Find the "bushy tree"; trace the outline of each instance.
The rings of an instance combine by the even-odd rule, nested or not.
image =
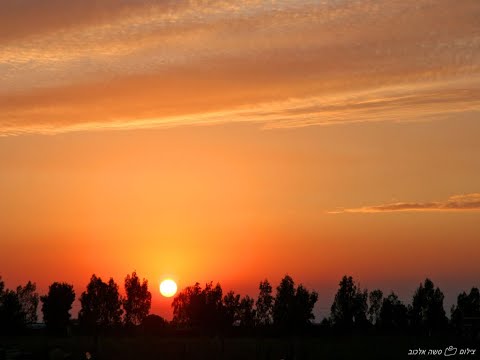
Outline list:
[[[277,289],[273,309],[273,323],[280,328],[292,330],[300,329],[311,323],[314,318],[313,310],[314,306],[318,299],[318,294],[315,292],[310,292],[302,285],[300,285],[296,288],[293,280],[290,276],[286,275],[281,281]]]
[[[25,314],[22,310],[22,306],[21,305],[17,295],[14,291],[7,289],[5,290],[1,289],[0,294],[0,333],[15,333],[19,331],[24,327],[25,323]]]
[[[16,292],[22,311],[25,315],[25,320],[26,324],[36,323],[38,319],[37,311],[39,302],[39,295],[36,291],[36,284],[29,281],[24,287],[20,286],[17,287]]]
[[[480,293],[478,288],[473,287],[468,295],[464,292],[458,295],[457,300],[457,304],[452,306],[451,313],[451,322],[453,327],[458,334],[474,336],[480,332]]]
[[[217,283],[214,287],[211,281],[202,289],[199,283],[188,287],[177,294],[172,303],[173,311],[173,323],[180,326],[190,326],[203,329],[219,329],[227,325],[235,316],[236,300],[236,296],[232,293],[226,296],[230,306],[228,317],[223,300],[223,292],[221,286]]]
[[[369,306],[368,311],[369,321],[374,325],[378,324],[377,323],[379,318],[382,305],[383,296],[383,292],[381,290],[377,289],[370,292],[368,297],[369,301]]]
[[[379,316],[379,324],[382,331],[391,332],[395,332],[402,331],[406,329],[408,324],[407,307],[399,300],[397,295],[393,292],[389,295],[383,299],[381,308]]]
[[[296,288],[294,305],[293,310],[293,320],[294,328],[300,328],[311,323],[315,318],[313,311],[315,304],[318,300],[318,294],[314,291],[310,291],[301,284]]]
[[[149,314],[143,321],[141,325],[141,326],[143,330],[146,334],[160,334],[164,332],[168,325],[168,323],[163,317],[153,314]]]
[[[225,325],[229,326],[238,323],[240,320],[240,295],[236,294],[232,291],[230,291],[223,297],[223,305],[224,319]]]
[[[210,282],[203,290],[201,298],[196,298],[197,302],[197,308],[204,308],[204,313],[201,317],[201,322],[206,325],[210,320],[211,325],[206,327],[217,328],[223,327],[229,323],[225,321],[224,310],[224,305],[222,301],[222,296],[223,292],[221,287],[219,283],[214,286]]]
[[[445,328],[447,321],[445,311],[443,306],[444,296],[442,292],[438,287],[436,288],[431,280],[427,278],[423,284],[420,284],[413,297],[412,304],[409,312],[413,328],[417,331],[429,334],[439,331]]]
[[[272,287],[267,279],[260,282],[259,287],[259,294],[256,301],[256,309],[255,320],[257,324],[261,326],[270,325],[272,322],[273,307],[274,299],[272,295]]]
[[[244,327],[253,327],[255,323],[255,311],[253,308],[254,302],[255,301],[248,296],[242,297],[238,294],[235,294],[232,290],[224,296],[223,301],[224,323],[225,326],[230,326],[234,325]]]
[[[174,317],[172,323],[178,326],[184,326],[211,331],[218,331],[223,330],[234,325],[239,326],[250,327],[254,326],[255,312],[253,308],[254,300],[247,296],[242,297],[231,290],[223,296],[223,291],[221,285],[217,283],[215,287],[211,281],[202,289],[199,283],[185,288],[176,295],[172,303]]]
[[[246,295],[245,297],[241,298],[239,306],[239,325],[245,327],[251,328],[255,326],[256,311],[254,308],[254,299]]]
[[[75,297],[75,293],[71,284],[55,282],[49,286],[49,291],[47,295],[41,297],[43,318],[48,329],[55,332],[64,332],[69,324],[71,315],[70,312]]]
[[[111,277],[107,284],[94,274],[91,278],[86,291],[82,293],[80,297],[81,307],[79,314],[79,321],[82,326],[91,330],[98,329],[105,329],[117,326],[121,323],[121,318],[123,311],[121,308],[122,302],[117,285]]]
[[[186,288],[178,292],[174,298],[172,303],[173,313],[173,318],[172,322],[177,325],[182,326],[192,326],[195,321],[191,318],[194,316],[193,312],[193,308],[198,301],[192,301],[194,298],[199,297],[202,291],[202,290],[198,281],[195,285],[186,287]]]
[[[145,278],[141,283],[135,271],[131,275],[127,275],[125,279],[125,290],[126,296],[123,301],[123,305],[125,313],[125,321],[126,325],[140,325],[149,313],[151,305],[151,294],[148,290],[148,282]]]
[[[339,289],[336,294],[334,301],[331,307],[331,318],[333,325],[339,329],[348,331],[356,328],[365,326],[367,322],[366,318],[367,314],[367,299],[368,295],[367,290],[361,291],[359,285],[356,284],[351,276],[344,276],[339,284]]]
[[[276,290],[276,294],[274,302],[273,311],[273,321],[276,326],[286,326],[291,325],[292,318],[293,312],[293,308],[295,300],[295,285],[293,280],[290,276],[286,275],[281,281],[279,285]]]
[[[37,309],[39,298],[38,294],[35,292],[36,286],[34,283],[28,282],[25,287],[19,286],[17,287],[16,292],[5,288],[4,283],[0,278],[0,331],[9,333],[16,332],[22,329],[27,325],[37,321]]]

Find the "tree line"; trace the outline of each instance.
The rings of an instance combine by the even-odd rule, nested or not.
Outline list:
[[[144,279],[141,281],[135,272],[127,275],[124,281],[125,296],[120,296],[119,287],[111,277],[107,283],[94,274],[91,278],[86,289],[80,296],[81,309],[78,314],[77,325],[83,331],[95,333],[101,330],[117,329],[122,327],[127,328],[141,324],[149,313],[151,305],[151,294],[148,289],[148,281]],[[20,332],[38,321],[37,314],[38,306],[41,301],[41,311],[43,315],[43,321],[48,331],[57,334],[66,334],[72,323],[70,312],[76,295],[72,284],[56,282],[51,284],[46,295],[40,296],[36,291],[36,284],[29,281],[24,287],[18,286],[16,291],[5,289],[4,284],[0,276],[0,333],[16,333]]]
[[[457,296],[457,304],[451,307],[449,320],[444,309],[444,293],[428,278],[415,291],[410,304],[404,304],[393,291],[386,295],[379,289],[369,291],[363,288],[350,276],[344,276],[341,280],[328,316],[319,324],[315,324],[314,307],[318,300],[318,293],[307,289],[302,284],[296,285],[292,278],[286,274],[274,291],[268,280],[260,281],[257,299],[232,292],[224,293],[220,284],[207,283],[203,288],[199,283],[186,287],[175,296],[172,302],[173,318],[171,323],[156,315],[149,315],[151,304],[151,294],[148,289],[148,280],[141,280],[134,271],[124,279],[125,296],[120,296],[119,287],[111,277],[107,282],[93,274],[85,290],[79,297],[81,308],[75,321],[76,327],[81,331],[92,333],[117,329],[141,328],[155,330],[167,328],[171,330],[194,329],[200,332],[221,333],[243,328],[244,333],[263,331],[274,331],[278,333],[298,333],[318,330],[333,333],[345,333],[366,332],[388,334],[398,334],[402,333],[428,335],[451,332],[459,335],[476,336],[480,335],[480,294],[478,288],[473,287],[469,293],[463,292]],[[24,286],[18,286],[16,290],[6,289],[0,277],[0,331],[4,333],[18,332],[37,321],[37,308],[40,303],[44,322],[48,330],[55,333],[64,333],[72,323],[70,311],[75,298],[75,293],[71,284],[56,282],[50,285],[48,293],[42,297],[37,294],[35,283],[29,282]]]

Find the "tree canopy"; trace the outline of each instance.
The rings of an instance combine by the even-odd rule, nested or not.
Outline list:
[[[119,328],[124,325],[129,329],[141,324],[140,331],[160,334],[175,328],[188,328],[221,333],[229,329],[235,334],[239,328],[242,334],[253,330],[268,333],[302,333],[315,320],[314,309],[319,295],[301,284],[296,285],[292,277],[286,274],[272,293],[272,287],[267,279],[259,282],[259,292],[256,299],[247,295],[243,296],[233,291],[224,292],[220,284],[208,283],[202,288],[199,283],[185,287],[172,300],[173,320],[169,322],[156,315],[150,315],[151,297],[146,279],[141,280],[134,271],[125,277],[125,297],[120,296],[119,287],[111,277],[106,283],[94,273],[80,297],[81,310],[78,315],[78,323],[83,330],[96,333],[100,329]],[[320,325],[309,329],[344,331],[372,331],[389,334],[408,333],[424,335],[453,330],[458,334],[475,338],[480,332],[480,291],[474,286],[468,293],[464,291],[458,295],[457,302],[451,309],[451,321],[445,316],[443,292],[428,278],[418,286],[409,305],[405,305],[393,291],[386,298],[379,289],[369,292],[354,281],[353,277],[344,275],[341,280],[330,309],[330,316],[324,319]],[[36,322],[39,299],[35,284],[30,281],[14,290],[7,289],[0,276],[0,334],[20,333],[27,330],[28,325]],[[75,293],[71,284],[55,282],[49,286],[47,294],[40,297],[44,322],[49,330],[61,335],[70,324],[71,311]]]
[[[229,320],[233,321],[235,316],[235,302],[240,300],[233,294],[228,294],[223,299],[223,291],[219,283],[214,286],[211,281],[202,289],[199,283],[187,287],[176,295],[172,303],[173,311],[173,321],[176,325],[185,326],[190,326],[196,328],[212,329],[224,326]],[[227,301],[228,310],[223,302]]]
[[[128,325],[140,325],[149,313],[151,305],[151,294],[148,288],[148,282],[145,278],[141,282],[135,271],[131,275],[127,275],[125,279],[125,290],[126,296],[123,300],[123,306],[125,313],[125,323]]]
[[[382,304],[381,310],[379,316],[379,324],[381,329],[388,332],[397,332],[406,329],[408,324],[407,307],[399,300],[397,295],[393,292],[383,299]]]
[[[273,307],[274,299],[272,295],[272,287],[267,279],[264,280],[259,283],[259,294],[256,301],[256,313],[255,315],[256,323],[261,326],[267,326],[271,324],[273,320]]]
[[[437,287],[436,288],[431,280],[427,278],[424,283],[419,285],[413,297],[412,304],[409,310],[411,320],[413,328],[421,332],[425,332],[429,334],[444,329],[448,322],[443,305],[444,295],[442,291]]]
[[[121,307],[122,301],[118,290],[118,286],[111,277],[107,284],[94,274],[91,278],[86,291],[82,293],[80,297],[81,307],[79,314],[79,322],[83,327],[91,329],[105,329],[114,327],[120,325],[122,318],[123,311]]]
[[[473,287],[468,295],[465,291],[458,295],[457,300],[457,304],[452,306],[451,313],[451,318],[452,324],[457,333],[464,335],[474,335],[480,331],[480,293],[478,288]]]
[[[51,331],[60,332],[65,331],[69,323],[71,315],[70,312],[73,302],[75,299],[75,293],[71,284],[55,282],[49,286],[48,294],[41,297],[43,318],[46,325]]]
[[[318,299],[318,295],[315,291],[310,292],[301,284],[297,287],[296,287],[293,279],[287,274],[281,281],[276,290],[276,294],[273,307],[273,324],[279,327],[293,330],[297,330],[305,327],[314,319],[313,308]]]
[[[367,302],[368,295],[367,290],[361,291],[359,285],[357,285],[351,276],[344,276],[339,284],[339,288],[335,296],[334,302],[331,307],[331,318],[334,325],[338,328],[344,330],[348,330],[365,325],[367,317],[367,311],[368,307]]]

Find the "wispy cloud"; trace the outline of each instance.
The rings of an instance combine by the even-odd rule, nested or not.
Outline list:
[[[457,195],[449,197],[446,201],[424,202],[399,202],[353,208],[340,209],[327,212],[331,214],[352,213],[374,213],[397,212],[431,212],[440,211],[444,212],[467,211],[480,211],[480,193],[470,193],[472,194]]]
[[[365,0],[361,2],[318,1],[308,0],[267,2],[257,1],[228,2],[224,1],[106,1],[72,0],[66,5],[55,0],[36,1],[27,0],[20,2],[2,2],[0,6],[0,134],[51,133],[79,130],[117,129],[241,121],[261,123],[267,128],[325,125],[372,121],[411,121],[449,116],[461,112],[480,112],[480,3],[475,0],[457,2],[452,0],[403,2]]]
[[[93,91],[84,97],[93,97],[89,107],[82,107],[81,103],[65,94],[59,94],[52,99],[59,99],[70,106],[62,106],[47,102],[29,110],[10,109],[8,103],[4,103],[4,112],[0,116],[0,136],[30,133],[52,134],[75,131],[108,130],[120,130],[169,127],[192,125],[211,125],[225,123],[256,123],[267,129],[275,129],[316,125],[323,126],[367,122],[431,120],[443,119],[456,113],[480,111],[480,101],[471,90],[462,90],[462,81],[424,86],[419,83],[414,94],[409,88],[395,86],[368,91],[348,92],[335,95],[316,96],[250,104],[212,111],[206,106],[205,111],[181,114],[169,113],[170,109],[166,108],[155,110],[157,98],[153,96],[132,93],[128,96],[119,92],[117,97],[125,99],[125,104],[112,105],[109,98],[104,99],[101,95],[93,99],[99,91]],[[9,118],[21,117],[22,122],[8,122]],[[37,119],[48,115],[49,122],[42,122]],[[152,107],[150,113],[144,109]],[[132,106],[132,102],[141,106]]]

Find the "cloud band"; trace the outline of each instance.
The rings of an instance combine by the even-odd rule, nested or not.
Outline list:
[[[467,211],[480,211],[480,193],[472,193],[470,194],[450,196],[446,201],[440,202],[399,202],[367,206],[356,208],[351,208],[341,209],[333,211],[329,211],[330,214],[351,213],[378,213],[401,212],[431,212],[440,211],[444,212]]]

